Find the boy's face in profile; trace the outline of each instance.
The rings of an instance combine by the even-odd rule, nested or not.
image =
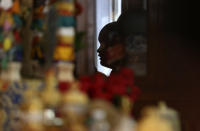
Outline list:
[[[100,61],[101,65],[108,67],[112,69],[115,68],[117,63],[125,56],[124,49],[125,49],[121,39],[122,39],[120,33],[119,35],[118,26],[116,22],[112,22],[103,27],[104,28],[100,31],[98,39],[100,43],[100,46],[97,51],[100,58]]]
[[[104,66],[111,68],[113,67],[115,63],[123,58],[124,58],[124,48],[123,44],[119,43],[115,43],[111,45],[107,44],[102,42],[101,44],[100,42],[100,46],[97,51],[100,54],[98,55],[100,58],[100,63]]]

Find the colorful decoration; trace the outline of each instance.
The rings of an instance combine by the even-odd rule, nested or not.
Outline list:
[[[13,0],[15,1],[9,0],[2,0],[0,4],[1,11],[0,18],[0,33],[1,39],[0,37],[1,44],[0,48],[2,51],[0,58],[1,64],[2,65],[1,68],[4,69],[8,68],[8,62],[16,61],[19,62],[22,60],[22,52],[21,37],[20,33],[22,25],[22,19],[20,7],[19,2],[19,0]]]
[[[58,1],[56,4],[57,11],[59,15],[57,21],[57,28],[58,26],[57,33],[57,43],[56,48],[54,54],[54,59],[57,61],[62,61],[73,62],[75,57],[74,52],[75,34],[75,16],[75,5],[74,1]]]
[[[12,82],[14,83],[9,82],[8,87],[2,91],[0,91],[1,99],[0,101],[2,109],[5,113],[6,118],[5,119],[2,126],[3,130],[7,131],[8,130],[12,130],[13,126],[14,123],[18,123],[18,117],[19,105],[23,102],[24,98],[24,92],[27,88],[27,85],[24,83],[16,82]]]
[[[67,1],[58,0],[55,4],[56,9],[58,16],[56,22],[57,29],[56,32],[56,37],[57,39],[56,44],[53,55],[53,58],[56,63],[57,75],[58,84],[58,88],[63,97],[62,103],[64,104],[64,108],[66,107],[70,109],[71,108],[77,108],[74,104],[74,107],[69,104],[69,102],[71,103],[78,104],[78,99],[80,102],[84,95],[81,95],[81,93],[78,88],[78,85],[74,85],[75,80],[74,75],[74,69],[75,51],[74,53],[75,37],[76,33],[75,32],[75,5],[73,0]],[[81,122],[75,120],[74,122],[70,123],[70,120],[68,120],[66,125],[77,125],[76,128],[80,128],[84,130],[82,125]],[[69,126],[65,128],[68,130],[75,130],[70,128],[73,128]],[[75,118],[78,116],[73,113],[72,113]],[[63,113],[67,116],[68,113]]]

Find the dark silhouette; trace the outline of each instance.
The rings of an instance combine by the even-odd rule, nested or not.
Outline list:
[[[100,45],[99,49],[97,51],[99,54],[101,62],[102,65],[112,69],[115,70],[117,70],[124,62],[125,55],[124,52],[124,46],[122,42],[122,38],[119,33],[117,22],[113,22],[108,24],[101,30],[98,40],[99,38]]]
[[[99,35],[98,39],[100,43],[100,47],[97,51],[99,54],[101,62],[102,65],[112,69],[113,71],[117,71],[122,67],[128,67],[129,65],[129,59],[131,56],[133,60],[133,50],[130,50],[130,45],[132,49],[136,47],[135,45],[131,45],[129,44],[134,44],[135,36],[138,35],[144,35],[146,32],[146,19],[145,12],[143,11],[138,11],[140,10],[134,11],[130,10],[125,12],[121,14],[117,21],[115,22],[110,23],[104,26],[100,32]],[[129,52],[132,51],[131,53]]]

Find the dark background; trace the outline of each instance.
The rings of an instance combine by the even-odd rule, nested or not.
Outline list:
[[[180,114],[182,127],[182,131],[200,131],[200,101],[199,103],[200,97],[200,42],[199,38],[200,24],[199,20],[200,15],[198,10],[199,8],[197,3],[193,1],[169,0],[148,0],[147,5],[147,19],[148,27],[147,25],[148,43],[147,68],[148,75],[141,77],[136,77],[136,84],[141,88],[142,92],[140,99],[135,103],[134,111],[136,118],[139,118],[140,114],[142,108],[148,105],[155,105],[161,100],[165,101],[167,105],[177,110]],[[123,11],[130,9],[138,9],[142,8],[141,0],[127,0],[123,2]]]

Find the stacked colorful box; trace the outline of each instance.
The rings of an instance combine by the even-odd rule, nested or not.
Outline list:
[[[64,61],[73,62],[74,60],[74,38],[75,32],[74,27],[60,27],[57,32],[58,40],[57,46],[56,47],[54,55],[54,59],[58,61]]]
[[[57,69],[58,73],[57,77],[59,82],[64,83],[67,85],[66,82],[73,82],[74,80],[73,72],[74,70],[74,62],[73,64],[75,57],[74,51],[75,35],[75,7],[74,0],[59,0],[58,2],[57,0],[56,7],[58,16],[57,21],[57,34],[56,32],[57,38],[57,43],[55,48],[53,57],[56,62],[58,62],[57,65]]]

